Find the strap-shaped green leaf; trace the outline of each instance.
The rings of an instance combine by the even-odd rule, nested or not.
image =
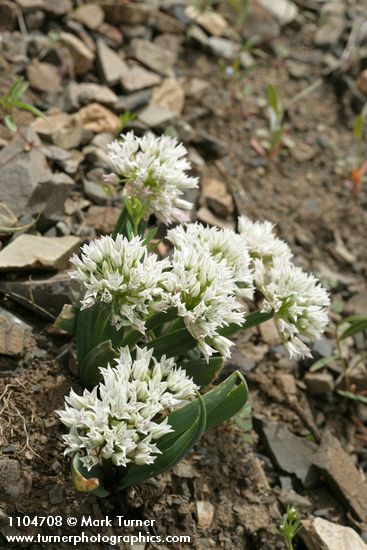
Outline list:
[[[246,317],[245,321],[241,325],[235,324],[231,324],[223,328],[219,331],[222,336],[228,337],[233,335],[238,332],[242,330],[246,330],[252,328],[261,324],[267,320],[271,319],[274,315],[274,311],[266,312],[262,312],[258,310],[251,313]]]
[[[90,350],[83,362],[79,366],[79,374],[82,384],[88,388],[92,388],[98,384],[102,379],[99,369],[101,367],[106,367],[108,363],[112,364],[114,359],[118,357],[118,353],[112,346],[111,340],[107,340],[102,342]]]
[[[191,424],[186,431],[177,437],[171,445],[162,454],[158,456],[153,464],[144,466],[132,465],[127,468],[126,474],[121,480],[118,485],[118,489],[121,490],[131,485],[145,480],[151,477],[156,476],[171,468],[176,464],[188,453],[204,432],[206,424],[206,410],[203,398],[199,395],[196,401],[198,403],[196,419]]]
[[[154,356],[158,359],[164,354],[168,357],[172,357],[177,356],[197,346],[197,342],[186,329],[180,329],[169,333],[150,341],[147,347],[150,348],[154,348]]]
[[[71,466],[71,472],[73,484],[76,489],[81,492],[89,492],[100,497],[105,497],[109,495],[109,493],[103,486],[100,481],[101,473],[101,469],[97,467],[93,467],[91,470],[87,470],[81,462],[79,453],[75,453],[72,459]]]
[[[340,339],[344,339],[348,337],[367,330],[367,316],[351,316],[342,320],[340,324],[349,323],[350,325],[341,335]]]
[[[237,370],[220,384],[202,396],[205,404],[207,416],[205,431],[206,431],[218,425],[231,417],[235,414],[247,403],[248,397],[248,391],[246,382],[242,375]],[[174,432],[168,434],[160,440],[160,448],[163,449],[170,445],[172,440],[191,426],[197,416],[199,404],[198,400],[194,400],[180,409],[171,413],[168,418],[168,422],[172,427]]]
[[[70,304],[65,304],[62,309],[62,310],[56,319],[54,325],[58,328],[68,333],[68,334],[75,335],[77,330],[77,320],[78,314],[80,310],[79,308]]]
[[[180,365],[193,380],[199,387],[204,387],[211,383],[217,375],[223,366],[224,362],[224,358],[220,356],[218,357],[211,357],[208,362],[203,358],[191,360],[185,360],[178,364]]]

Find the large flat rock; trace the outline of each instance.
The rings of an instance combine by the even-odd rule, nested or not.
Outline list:
[[[17,238],[7,246],[0,252],[0,271],[28,270],[59,270],[66,269],[69,265],[69,259],[73,252],[79,247],[80,239],[74,236],[56,237],[46,237],[24,234]]]

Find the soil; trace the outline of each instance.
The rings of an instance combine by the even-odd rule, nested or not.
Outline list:
[[[279,235],[289,243],[299,263],[307,270],[315,271],[330,288],[334,303],[343,304],[331,313],[332,321],[337,321],[341,313],[353,313],[347,303],[355,294],[365,292],[367,257],[366,240],[367,218],[367,192],[365,186],[355,198],[336,169],[338,161],[354,150],[352,97],[348,91],[340,99],[333,79],[324,77],[325,51],[315,48],[310,25],[300,28],[286,27],[270,45],[263,47],[254,67],[231,79],[223,78],[216,59],[189,44],[182,48],[178,64],[180,76],[201,78],[211,83],[204,100],[203,117],[197,100],[187,99],[183,118],[191,123],[197,133],[207,133],[224,142],[225,154],[219,159],[209,160],[199,170],[201,176],[226,177],[235,198],[237,213],[276,223]],[[19,364],[9,363],[15,370],[0,377],[0,460],[18,458],[24,473],[33,481],[31,491],[16,503],[4,502],[1,509],[4,516],[38,514],[102,518],[106,515],[155,520],[150,535],[190,535],[190,547],[200,550],[206,548],[265,550],[286,547],[275,531],[284,507],[279,499],[282,474],[273,464],[268,453],[255,430],[245,433],[233,420],[207,434],[180,465],[157,479],[132,488],[113,500],[105,500],[74,492],[70,482],[69,465],[62,457],[61,426],[54,411],[63,407],[64,397],[71,387],[78,389],[77,379],[70,371],[68,354],[59,357],[68,340],[53,333],[50,326],[31,315],[32,323],[37,322],[37,344]],[[235,363],[246,373],[253,413],[286,423],[293,432],[306,438],[330,428],[351,455],[360,470],[367,466],[367,408],[334,395],[311,396],[302,379],[310,363],[289,361],[278,346],[264,344],[256,329],[237,347],[249,351],[250,363]],[[258,154],[250,144],[259,129],[267,126],[265,111],[259,104],[269,83],[274,83],[285,104],[320,77],[321,85],[288,108],[286,120],[287,135],[295,144],[291,149],[283,148],[278,157],[271,161]],[[298,494],[310,498],[312,510],[322,510],[329,519],[358,528],[358,524],[349,517],[336,498],[322,485],[311,491],[294,482]],[[299,404],[297,409],[280,390],[276,391],[278,376],[288,372],[296,378]],[[303,77],[290,77],[291,62],[302,64]],[[353,258],[338,252],[337,242],[340,238]],[[212,520],[208,527],[200,510],[201,502]],[[46,543],[45,549],[69,548],[69,545]],[[149,543],[145,548],[169,548],[173,545]],[[103,529],[103,534],[121,534],[121,529]],[[75,534],[75,529],[64,526],[62,534]],[[100,532],[98,528],[85,528],[90,535]],[[108,548],[108,545],[92,544],[88,548]],[[24,309],[13,305],[18,313],[29,315]],[[331,342],[333,331],[332,325],[326,335]],[[310,512],[299,506],[303,518]],[[305,548],[298,539],[294,548]],[[0,538],[0,548],[9,547]],[[177,543],[175,548],[188,548]]]

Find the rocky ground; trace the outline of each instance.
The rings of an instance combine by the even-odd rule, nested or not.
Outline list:
[[[157,519],[157,534],[190,534],[193,548],[262,549],[286,548],[274,531],[287,505],[295,504],[305,525],[294,546],[300,549],[367,549],[367,405],[341,396],[339,389],[367,396],[366,335],[361,333],[342,342],[342,354],[349,371],[346,379],[341,361],[334,360],[317,372],[310,370],[312,362],[338,353],[334,330],[341,317],[367,313],[366,272],[367,185],[355,173],[367,159],[364,140],[357,140],[352,128],[367,99],[367,5],[365,1],[271,0],[214,3],[156,0],[143,3],[102,1],[93,3],[67,0],[0,0],[0,95],[21,75],[31,84],[23,99],[47,114],[46,120],[16,108],[12,114],[19,130],[12,132],[5,126],[5,112],[0,112],[0,271],[0,514],[4,519],[0,532],[5,535],[8,515],[36,513],[103,516],[123,513],[128,517]],[[194,171],[200,178],[200,192],[189,198],[196,203],[193,219],[232,228],[239,213],[276,222],[278,234],[290,244],[300,266],[316,273],[331,292],[330,326],[324,338],[314,346],[314,361],[292,362],[286,355],[270,322],[238,339],[235,353],[224,372],[239,368],[247,378],[253,415],[252,425],[239,419],[206,435],[189,456],[172,471],[121,496],[121,500],[105,501],[75,493],[70,485],[68,467],[62,457],[61,428],[54,411],[62,406],[64,396],[76,383],[72,344],[52,323],[62,306],[75,297],[66,273],[69,255],[83,242],[111,231],[119,211],[119,198],[102,186],[102,175],[109,171],[104,147],[120,132],[131,128],[139,134],[149,129],[177,136],[188,147]],[[264,151],[270,139],[265,89],[273,83],[283,103],[285,136],[281,147],[271,156]],[[26,226],[23,232],[12,234],[5,228]]]

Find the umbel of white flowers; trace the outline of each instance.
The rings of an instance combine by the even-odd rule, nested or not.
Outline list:
[[[91,391],[85,390],[81,397],[72,390],[66,400],[65,410],[58,411],[61,420],[70,432],[63,436],[66,446],[65,454],[81,453],[81,461],[88,470],[100,463],[102,459],[109,459],[117,466],[125,466],[131,462],[138,465],[154,463],[156,456],[161,453],[156,443],[161,437],[173,430],[163,415],[186,404],[197,392],[198,388],[182,369],[176,367],[173,359],[166,359],[164,355],[159,362],[152,356],[153,350],[137,348],[135,361],[131,357],[129,348],[122,349],[114,367],[100,368],[104,380]]]
[[[123,187],[123,195],[129,199],[138,198],[146,207],[146,218],[153,214],[161,221],[166,224],[187,222],[189,218],[188,211],[192,208],[192,204],[182,198],[184,192],[198,186],[198,179],[187,175],[186,172],[192,167],[186,158],[187,152],[186,148],[175,139],[167,136],[156,137],[151,133],[140,138],[129,132],[108,145],[108,155],[113,171],[106,179],[119,182]]]
[[[112,305],[112,324],[118,329],[124,326],[130,326],[144,333],[145,319],[149,314],[166,309],[170,298],[164,288],[164,283],[167,276],[163,271],[170,265],[168,260],[159,261],[156,255],[149,254],[140,237],[135,237],[130,241],[121,235],[117,235],[116,240],[109,236],[104,236],[88,245],[83,245],[81,259],[76,254],[70,260],[76,269],[69,275],[83,284],[86,292],[81,302],[83,309],[88,308],[99,302]]]
[[[228,358],[232,342],[220,334],[220,329],[232,323],[240,324],[245,320],[246,308],[241,298],[251,300],[255,288],[262,297],[261,311],[272,311],[279,334],[291,356],[310,356],[307,344],[319,338],[327,323],[328,295],[314,276],[307,274],[292,263],[292,254],[287,244],[273,234],[273,224],[254,222],[242,216],[239,220],[239,235],[232,231],[205,227],[199,224],[191,224],[168,231],[168,239],[175,245],[171,259],[158,260],[154,254],[149,254],[146,247],[138,237],[130,241],[120,235],[115,239],[106,236],[82,248],[82,259],[73,256],[72,262],[77,269],[71,276],[82,282],[86,291],[82,303],[82,308],[91,307],[98,302],[110,303],[112,308],[112,323],[118,328],[125,325],[131,325],[143,333],[147,316],[156,311],[163,311],[170,306],[176,307],[178,316],[183,318],[186,328],[198,342],[198,346],[207,360],[215,351]]]

